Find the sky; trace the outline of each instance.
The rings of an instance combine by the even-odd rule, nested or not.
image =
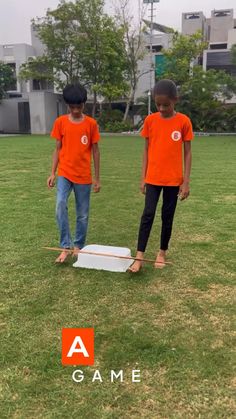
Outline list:
[[[59,0],[0,0],[0,44],[23,43],[31,44],[30,29],[30,23],[32,18],[45,16],[47,9],[55,9],[59,3]],[[183,12],[202,11],[206,17],[210,17],[211,10],[216,9],[234,8],[234,16],[236,19],[236,4],[235,0],[178,0],[175,2],[172,0],[160,0],[160,2],[155,4],[155,10],[154,21],[172,27],[177,30],[181,30],[181,16]],[[113,4],[118,2],[118,0],[106,0],[106,9],[109,13],[113,8]],[[138,9],[138,0],[129,0],[131,5],[131,9],[133,13],[136,13]],[[150,17],[150,12],[146,11],[146,18]],[[174,7],[172,3],[176,3]]]

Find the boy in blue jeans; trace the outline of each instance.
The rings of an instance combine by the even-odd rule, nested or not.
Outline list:
[[[74,255],[78,254],[79,250],[84,247],[87,232],[90,196],[92,182],[91,167],[91,156],[93,156],[95,177],[93,184],[95,193],[100,192],[100,181],[99,176],[100,160],[100,156],[98,144],[100,137],[96,121],[83,113],[85,103],[87,99],[87,91],[81,84],[71,84],[66,86],[63,92],[63,96],[64,100],[68,106],[70,113],[59,117],[55,121],[51,135],[52,138],[56,139],[56,146],[52,160],[52,170],[47,182],[48,188],[54,188],[56,173],[58,167],[57,192],[56,214],[60,235],[60,247],[69,250],[72,246],[68,215],[68,199],[72,190],[74,191],[76,211],[76,224],[74,244]],[[69,253],[63,250],[56,260],[57,263],[63,263],[66,259]]]

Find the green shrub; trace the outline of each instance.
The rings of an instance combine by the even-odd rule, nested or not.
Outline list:
[[[100,127],[100,129],[102,129],[104,130],[107,123],[120,122],[123,120],[123,116],[124,116],[123,112],[117,109],[113,110],[109,110],[111,109],[102,111],[101,116],[100,114],[97,120]]]
[[[107,122],[104,128],[104,131],[107,132],[114,132],[112,133],[121,132],[125,132],[129,131],[133,129],[133,125],[128,121],[116,121],[112,122],[110,121],[108,122]]]

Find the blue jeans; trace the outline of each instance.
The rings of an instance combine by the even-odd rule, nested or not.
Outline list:
[[[91,184],[80,184],[74,183],[62,176],[58,176],[57,185],[56,217],[60,232],[60,246],[63,248],[72,248],[72,243],[69,225],[68,210],[68,199],[73,188],[75,197],[76,211],[76,227],[75,234],[74,247],[83,248],[84,246],[87,232],[90,197],[91,188]]]

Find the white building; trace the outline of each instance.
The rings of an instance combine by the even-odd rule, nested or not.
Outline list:
[[[219,70],[225,70],[230,74],[236,76],[236,67],[232,63],[230,50],[233,44],[236,44],[236,20],[233,14],[233,9],[224,9],[220,10],[212,10],[210,18],[205,18],[202,12],[182,13],[182,33],[185,35],[190,35],[199,30],[203,33],[203,37],[208,43],[208,49],[205,50],[203,56],[203,67],[206,71],[211,68]]]
[[[203,34],[203,38],[208,44],[208,48],[204,51],[202,59],[203,63],[203,67],[206,71],[211,68],[219,70],[225,70],[230,74],[236,76],[236,67],[232,62],[230,49],[236,42],[236,19],[233,14],[233,9],[224,9],[220,10],[212,10],[210,18],[206,18],[202,11],[182,13],[182,35],[191,35],[199,31]],[[161,75],[163,60],[162,48],[167,49],[172,45],[172,37],[171,28],[153,22],[152,52],[152,58],[150,55],[150,35],[146,34],[145,39],[147,54],[144,59],[139,65],[139,70],[144,75],[140,78],[137,91],[135,97],[135,101],[138,97],[146,95],[155,82],[155,76]],[[146,25],[150,27],[150,22],[145,21]],[[151,64],[154,70],[150,72]],[[236,98],[232,100],[236,102]]]
[[[163,58],[162,49],[166,49],[170,48],[172,41],[172,33],[165,33],[157,32],[154,23],[154,28],[152,39],[152,49],[153,53],[150,56],[150,35],[148,34],[145,35],[144,41],[146,45],[147,53],[144,58],[139,64],[139,71],[142,75],[139,80],[137,90],[135,96],[135,100],[140,97],[146,95],[149,90],[154,86],[156,74],[158,74],[159,70],[162,66]],[[153,69],[151,71],[151,65]]]
[[[38,80],[22,81],[18,78],[21,65],[27,62],[29,58],[34,58],[43,54],[45,49],[31,26],[31,33],[32,45],[24,44],[10,44],[0,45],[0,60],[11,67],[13,70],[16,81],[10,88],[8,92],[7,98],[2,100],[0,104],[0,132],[7,133],[22,133],[45,134],[51,131],[53,122],[56,118],[67,110],[60,94],[55,94],[53,84],[48,82],[40,83]]]
[[[11,67],[16,78],[16,83],[12,87],[9,92],[9,96],[12,97],[17,96],[22,93],[27,93],[40,90],[52,92],[54,91],[53,84],[48,82],[39,83],[39,80],[22,81],[18,78],[21,65],[27,62],[29,58],[34,58],[42,55],[44,51],[44,47],[33,28],[33,25],[31,25],[31,45],[23,43],[15,44],[10,44],[0,45],[0,60]]]

